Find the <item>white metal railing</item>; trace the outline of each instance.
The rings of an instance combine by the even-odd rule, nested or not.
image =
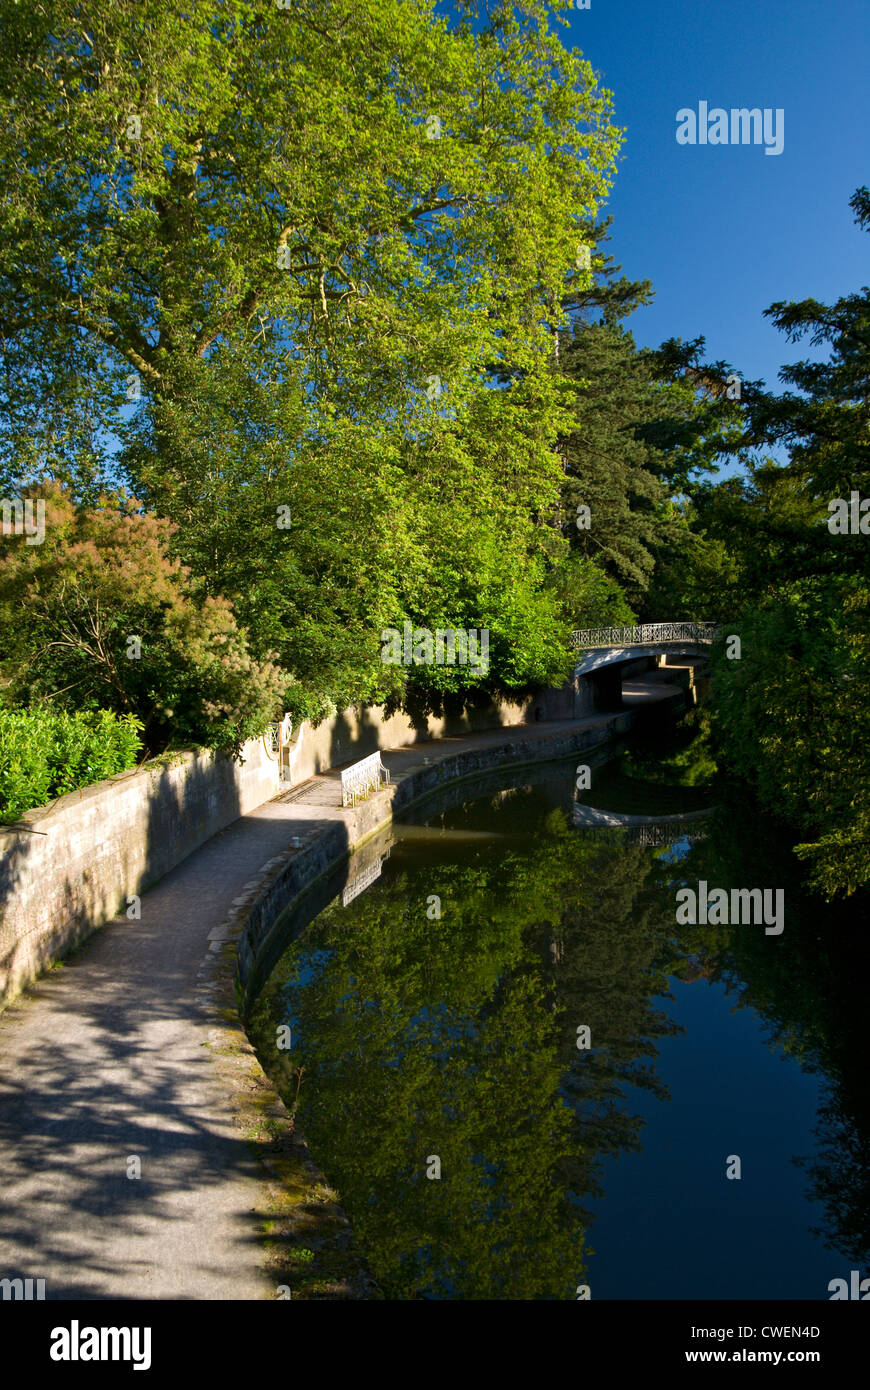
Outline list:
[[[709,622],[677,622],[578,630],[572,633],[572,644],[575,648],[616,647],[674,641],[685,641],[705,643],[711,642],[720,625]]]
[[[360,874],[348,885],[343,889],[341,898],[342,906],[346,906],[381,876],[383,865],[389,857],[389,848],[384,854]]]
[[[673,824],[667,825],[629,827],[626,831],[626,837],[630,843],[642,847],[664,847],[679,839],[685,839],[691,842],[707,838],[707,830],[695,824],[683,823],[682,827]]]
[[[604,831],[619,831],[628,843],[651,847],[661,847],[683,838],[691,840],[705,838],[708,832],[707,823],[714,809],[710,807],[698,811],[659,817],[647,817],[630,814],[609,813],[575,802],[573,809],[573,823],[581,831],[594,834]]]
[[[379,789],[382,777],[387,784],[390,779],[389,772],[381,762],[380,752],[376,752],[341,772],[342,806],[354,805],[357,798],[363,797]]]

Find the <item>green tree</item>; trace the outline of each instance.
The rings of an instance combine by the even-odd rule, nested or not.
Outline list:
[[[728,395],[730,371],[727,363],[702,364],[703,338],[687,344],[672,339],[656,351],[638,350],[624,320],[653,297],[650,282],[616,278],[620,268],[599,251],[591,260],[596,280],[589,286],[570,287],[562,302],[571,319],[570,330],[558,335],[557,366],[572,388],[572,427],[559,444],[566,473],[562,491],[563,527],[573,549],[595,563],[624,592],[627,603],[649,617],[711,617],[707,581],[720,559],[692,524],[690,495],[740,439],[741,406]],[[598,247],[608,240],[609,219],[587,231]]]
[[[870,877],[870,803],[866,794],[868,768],[863,730],[867,721],[870,591],[866,544],[862,535],[831,533],[828,502],[867,488],[870,358],[870,291],[866,288],[827,307],[813,300],[771,305],[768,316],[793,339],[809,333],[814,344],[830,344],[829,361],[786,366],[779,375],[801,392],[755,392],[747,405],[745,439],[748,444],[783,443],[791,452],[787,465],[759,465],[749,476],[696,499],[700,517],[737,563],[732,612],[743,643],[740,661],[718,660],[713,721],[722,761],[757,790],[766,809],[790,821],[803,839],[797,852],[811,863],[811,882],[828,897],[853,893]],[[870,194],[860,188],[850,201],[859,225],[870,231]]]
[[[829,345],[830,353],[828,361],[804,361],[786,366],[779,374],[782,380],[798,389],[780,394],[760,393],[751,410],[749,437],[752,442],[781,442],[790,452],[789,472],[804,481],[812,497],[824,503],[819,515],[826,517],[826,502],[836,497],[848,498],[851,488],[870,494],[870,287],[866,286],[828,306],[814,299],[774,303],[764,313],[793,342],[808,336],[813,346]],[[849,201],[859,227],[870,233],[870,190],[861,186]]]
[[[208,595],[169,552],[172,524],[143,512],[134,498],[105,496],[95,508],[76,507],[65,492],[54,485],[44,488],[45,537],[41,545],[29,546],[24,536],[8,535],[0,546],[0,653],[8,703],[45,702],[60,709],[100,708],[139,719],[147,752],[190,742],[237,751],[245,740],[263,732],[269,720],[281,712],[281,697],[288,680],[275,665],[254,661],[228,601]]]
[[[741,640],[740,660],[730,660],[722,649],[715,660],[713,727],[722,762],[756,790],[766,810],[794,825],[805,838],[797,853],[811,861],[813,883],[829,897],[854,892],[870,876],[870,767],[863,733],[870,658],[870,592],[856,581],[817,579],[784,586],[744,615],[737,627]]]
[[[551,320],[575,265],[581,227],[606,192],[620,138],[590,66],[561,44],[550,4],[458,5],[444,17],[423,0],[391,0],[365,7],[348,0],[292,0],[284,9],[243,0],[196,0],[179,12],[155,0],[127,0],[86,18],[71,0],[51,0],[34,15],[8,5],[8,39],[17,59],[0,84],[0,170],[8,193],[0,210],[0,293],[7,476],[68,479],[90,500],[102,476],[121,465],[135,494],[178,525],[174,549],[215,594],[233,599],[259,656],[274,648],[316,702],[384,694],[395,680],[378,662],[378,633],[406,616],[429,625],[493,626],[502,682],[545,678],[568,660],[548,591],[542,589],[561,474],[552,448],[566,403],[549,379]],[[523,419],[514,392],[492,389],[503,367],[522,374]],[[507,586],[517,599],[513,618],[498,598]]]

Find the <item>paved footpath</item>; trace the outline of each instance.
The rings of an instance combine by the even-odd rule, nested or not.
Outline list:
[[[263,1299],[274,1296],[274,1287],[266,1282],[257,1220],[262,1216],[264,1173],[234,1121],[230,1098],[209,1046],[211,1026],[202,986],[210,946],[234,902],[270,859],[342,816],[338,770],[318,776],[241,818],[190,856],[142,897],[140,921],[115,920],[92,935],[61,969],[49,972],[0,1018],[0,1277],[44,1278],[47,1298]],[[394,781],[463,749],[496,745],[607,722],[610,715],[428,742],[382,755]],[[142,1177],[128,1177],[138,1158]]]

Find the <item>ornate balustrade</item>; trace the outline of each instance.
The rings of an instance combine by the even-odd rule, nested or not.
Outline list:
[[[572,633],[572,645],[578,649],[605,647],[617,647],[675,642],[710,643],[719,629],[719,624],[707,622],[674,622],[578,630]]]
[[[389,857],[389,848],[384,854],[360,874],[349,884],[343,889],[341,898],[342,906],[346,906],[381,876],[383,865]]]
[[[382,781],[389,783],[389,772],[381,762],[380,752],[376,752],[341,772],[342,806],[355,805],[356,799],[361,798],[379,789]]]

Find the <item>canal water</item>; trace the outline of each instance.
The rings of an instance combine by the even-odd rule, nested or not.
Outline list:
[[[374,1279],[387,1298],[478,1299],[829,1298],[829,1281],[866,1267],[870,1232],[870,1108],[862,1036],[867,965],[866,921],[854,906],[829,907],[806,892],[792,847],[775,826],[712,786],[702,752],[679,735],[669,747],[632,740],[578,775],[579,759],[493,773],[437,792],[358,855],[303,917],[288,917],[280,952],[258,1002],[251,1032],[318,1164],[337,1192]],[[678,924],[676,891],[703,882],[712,887],[784,890],[784,931],[774,936],[761,924]]]

